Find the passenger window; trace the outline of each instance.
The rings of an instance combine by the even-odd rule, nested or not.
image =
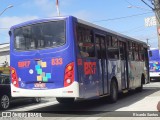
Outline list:
[[[128,55],[129,60],[133,60],[133,56],[132,51],[129,51],[128,53],[129,57]]]
[[[122,47],[120,47],[120,59],[122,60],[126,59],[125,58],[124,48]]]
[[[77,40],[78,38],[78,44],[81,56],[84,57],[95,57],[95,48],[94,44],[93,35],[92,31],[88,28],[82,27],[78,27],[77,31],[78,33]]]
[[[111,59],[119,59],[119,49],[117,48],[108,48],[108,58]]]
[[[112,47],[118,47],[118,41],[116,37],[112,37]]]
[[[135,54],[134,53],[135,47],[133,42],[131,41],[129,42],[128,43],[128,51],[129,49],[128,56],[129,60],[133,61],[135,58]]]
[[[134,52],[134,60],[138,61],[139,59],[138,52]]]
[[[110,36],[106,36],[106,46],[111,47],[112,45],[112,37]]]
[[[140,61],[144,61],[144,57],[145,57],[144,53],[143,46],[139,46],[139,57]],[[152,57],[152,52],[150,50],[149,52],[151,52],[151,55],[150,57]],[[149,53],[149,54],[150,54],[150,53]]]

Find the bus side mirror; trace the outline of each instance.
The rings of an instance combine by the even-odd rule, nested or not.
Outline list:
[[[152,51],[149,51],[149,56],[152,57]]]
[[[11,36],[12,32],[10,30],[8,34],[10,35],[8,36]]]

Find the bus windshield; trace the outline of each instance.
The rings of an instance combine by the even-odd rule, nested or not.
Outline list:
[[[28,50],[41,49],[49,47],[56,47],[61,46],[65,44],[65,21],[63,20],[59,20],[61,21],[56,21],[41,23],[34,24],[18,28],[14,30],[14,48],[17,50],[23,51]]]
[[[158,49],[156,50],[151,50],[147,53],[149,53],[149,59],[150,61],[155,60],[159,60],[160,55],[159,54],[159,50]]]

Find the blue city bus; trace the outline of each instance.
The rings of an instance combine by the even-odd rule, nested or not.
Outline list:
[[[10,40],[10,48],[11,78],[12,76],[11,85],[11,92],[13,97],[56,97],[57,101],[61,103],[65,103],[72,102],[77,99],[84,99],[99,98],[105,96],[109,96],[111,102],[116,102],[118,97],[118,93],[122,92],[125,93],[132,89],[142,90],[143,86],[149,79],[147,44],[143,42],[104,28],[82,20],[72,16],[67,16],[65,17],[57,17],[50,19],[40,19],[26,22],[14,26],[9,30]]]
[[[150,78],[151,81],[160,79],[160,50],[158,49],[151,49],[148,51],[149,57],[149,64]]]

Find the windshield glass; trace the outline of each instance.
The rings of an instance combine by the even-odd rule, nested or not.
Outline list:
[[[40,23],[27,26],[22,27],[14,30],[14,37],[15,41],[14,42],[16,51],[17,50],[23,50],[40,49],[50,47],[56,47],[61,46],[65,44],[65,21],[63,20],[59,21],[56,21]]]
[[[160,50],[152,50],[148,52],[149,56],[149,60],[151,61],[152,60],[158,60],[159,62],[159,56],[160,58],[159,51]]]

